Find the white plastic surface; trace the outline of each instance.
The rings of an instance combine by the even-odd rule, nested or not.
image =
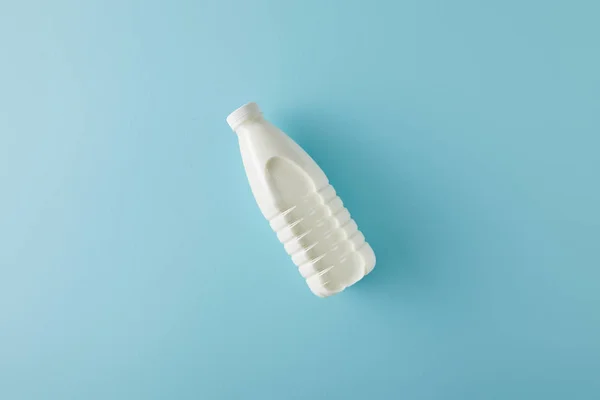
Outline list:
[[[312,292],[317,296],[324,297],[338,293],[361,279],[373,269],[376,260],[374,253],[323,172],[307,153],[283,132],[264,119],[257,103],[249,103],[232,112],[226,120],[238,136],[243,162],[252,191],[260,209],[304,278]]]

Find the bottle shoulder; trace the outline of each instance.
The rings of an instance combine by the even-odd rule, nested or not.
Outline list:
[[[295,142],[279,129],[270,124],[255,123],[244,126],[239,133],[240,148],[245,169],[254,195],[264,215],[269,218],[274,214],[284,211],[281,198],[292,199],[307,191],[316,191],[328,185],[328,179],[316,162]]]

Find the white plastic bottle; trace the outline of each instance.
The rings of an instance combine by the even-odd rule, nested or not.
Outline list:
[[[312,292],[317,296],[324,297],[338,293],[361,279],[372,270],[375,264],[374,253],[323,172],[310,156],[298,145],[280,130],[264,119],[257,103],[248,103],[228,115],[227,122],[238,136],[243,162],[252,191],[259,207],[303,276]]]

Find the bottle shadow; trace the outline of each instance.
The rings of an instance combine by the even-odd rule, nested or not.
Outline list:
[[[305,149],[322,168],[347,207],[376,254],[377,262],[373,271],[351,290],[357,294],[367,293],[371,296],[387,298],[391,296],[424,296],[428,286],[436,280],[437,271],[427,261],[436,241],[435,226],[436,202],[440,201],[433,192],[420,184],[424,178],[421,173],[414,174],[413,160],[403,160],[394,143],[401,143],[397,140],[385,144],[369,135],[368,131],[355,122],[311,112],[279,117],[276,123]],[[402,174],[405,166],[407,173]]]

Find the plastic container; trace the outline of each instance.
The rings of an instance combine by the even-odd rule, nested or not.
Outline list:
[[[256,103],[248,103],[228,115],[227,122],[238,136],[243,162],[252,191],[260,209],[304,278],[312,292],[317,296],[324,297],[338,293],[361,279],[373,269],[376,260],[374,253],[323,172],[311,157],[287,135],[263,118],[261,111]]]

